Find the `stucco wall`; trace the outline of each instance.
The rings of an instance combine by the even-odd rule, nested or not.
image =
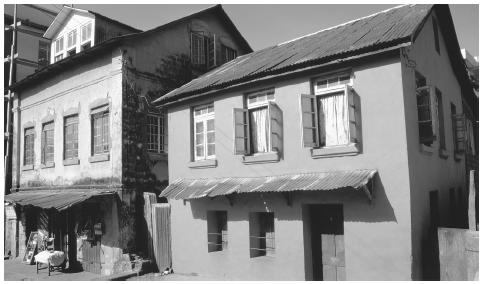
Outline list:
[[[461,89],[451,67],[448,53],[442,37],[442,32],[439,26],[440,55],[435,51],[434,38],[431,16],[425,24],[416,39],[414,44],[403,51],[411,62],[404,60],[402,66],[406,130],[408,141],[408,148],[411,188],[412,220],[412,242],[414,263],[413,268],[413,279],[419,279],[423,277],[422,264],[423,266],[422,251],[425,246],[422,241],[428,237],[430,221],[429,191],[438,190],[440,213],[440,225],[449,225],[450,217],[458,213],[450,211],[449,188],[455,188],[457,195],[457,190],[460,186],[466,196],[467,191],[465,187],[465,162],[463,158],[459,161],[454,159],[454,149],[450,102],[456,106],[457,114],[462,113],[462,106]],[[433,153],[424,152],[420,150],[414,69],[426,77],[428,85],[436,86],[441,90],[442,94],[446,146],[448,158],[439,157],[438,142],[434,142]]]
[[[360,97],[362,117],[362,152],[355,156],[313,159],[308,148],[302,148],[299,102],[299,93],[310,93],[310,79],[319,74],[295,78],[290,78],[226,93],[217,97],[214,103],[215,116],[217,168],[193,169],[188,167],[191,157],[190,107],[211,101],[215,99],[198,100],[187,106],[169,108],[169,177],[171,181],[181,178],[270,176],[287,173],[314,172],[359,169],[377,169],[379,188],[375,192],[374,207],[386,209],[373,211],[371,206],[362,198],[356,203],[346,203],[343,196],[335,192],[334,201],[344,205],[345,225],[345,246],[347,257],[347,279],[353,280],[374,279],[392,279],[409,280],[411,276],[410,209],[408,168],[400,60],[397,56],[380,59],[352,67],[354,78],[353,88]],[[243,93],[265,87],[275,87],[275,101],[283,113],[284,152],[281,161],[274,163],[255,164],[247,165],[242,163],[241,157],[233,154],[233,108],[243,107]],[[230,260],[205,253],[192,253],[195,249],[206,250],[205,223],[195,218],[198,213],[188,206],[183,206],[178,202],[173,202],[173,247],[174,269],[180,271],[203,270],[201,265],[223,266]],[[291,232],[298,248],[302,248],[302,225],[300,221],[301,203],[314,202],[308,195],[304,196],[303,200],[292,208],[282,205],[274,205],[276,217],[284,212],[293,220],[280,223],[282,233]],[[304,279],[298,253],[292,251],[286,255],[280,255],[276,252],[275,261],[288,262],[283,266],[295,273],[286,275],[284,269],[278,268],[279,275],[269,273],[269,278],[288,279]],[[231,221],[231,214],[247,215],[249,210],[236,201],[235,210],[239,213],[229,213],[229,234],[246,236],[247,232],[230,232],[231,224],[240,231],[247,227],[247,221]],[[260,273],[255,273],[250,266],[235,266],[231,268],[240,275],[262,279],[262,271],[271,271],[273,264],[262,265]],[[347,214],[368,214],[369,218],[363,222],[353,223],[346,219]],[[247,244],[234,244],[235,250],[241,253],[235,257],[247,257]],[[219,201],[202,205],[200,210],[214,210]],[[188,255],[194,259],[186,263]],[[289,264],[299,268],[291,269]]]
[[[14,187],[17,183],[22,187],[33,185],[37,186],[48,185],[64,185],[84,183],[85,179],[114,181],[119,183],[121,176],[121,81],[121,55],[114,51],[103,56],[98,60],[87,63],[46,80],[32,88],[26,89],[19,94],[20,102],[17,95],[14,104],[14,153],[13,157],[14,177]],[[91,163],[88,159],[91,155],[91,131],[90,104],[100,99],[108,99],[110,109],[110,131],[111,145],[109,161]],[[63,166],[63,157],[64,113],[74,108],[78,110],[79,116],[79,141],[78,156],[80,161],[79,165]],[[54,156],[55,168],[41,168],[41,138],[42,120],[50,116],[54,118]],[[34,170],[22,171],[24,152],[24,126],[28,123],[34,123],[36,135],[34,145],[35,155]]]

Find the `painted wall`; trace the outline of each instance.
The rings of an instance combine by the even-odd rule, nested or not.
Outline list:
[[[408,167],[400,60],[398,56],[386,57],[352,66],[354,78],[353,88],[360,98],[362,122],[362,152],[355,156],[312,159],[309,148],[302,148],[299,101],[299,94],[311,92],[311,79],[319,75],[315,73],[308,76],[285,79],[225,93],[217,97],[214,102],[215,116],[217,168],[192,169],[188,167],[191,157],[190,107],[213,101],[213,97],[169,109],[169,174],[170,182],[179,178],[234,177],[268,176],[291,173],[361,169],[378,169],[378,175],[374,201],[371,206],[362,198],[357,201],[346,202],[344,196],[335,191],[333,200],[344,205],[345,225],[346,274],[348,280],[390,279],[411,280],[410,204]],[[281,204],[274,205],[276,218],[282,214],[286,216],[283,221],[276,221],[276,230],[280,229],[278,236],[289,234],[286,244],[282,245],[284,254],[276,253],[274,262],[259,263],[260,273],[254,272],[253,266],[244,264],[227,267],[228,263],[232,263],[232,258],[248,258],[248,244],[235,242],[228,257],[218,257],[214,254],[201,253],[206,247],[206,225],[203,218],[196,218],[206,210],[215,210],[220,201],[196,201],[184,206],[179,202],[173,201],[172,228],[174,271],[203,273],[207,267],[226,267],[228,275],[237,274],[244,279],[252,277],[262,280],[264,271],[270,271],[267,277],[273,279],[304,279],[301,254],[295,251],[302,248],[301,203],[315,203],[310,194],[303,194],[300,201],[291,208]],[[233,108],[243,108],[243,93],[267,87],[275,87],[275,101],[283,113],[283,154],[280,162],[245,165],[240,156],[233,155]],[[229,233],[246,240],[248,229],[247,220],[232,220],[248,216],[252,202],[237,202],[241,197],[237,197],[235,206],[229,213]],[[352,222],[346,216],[368,215],[364,221]],[[276,275],[274,268],[280,262],[287,262],[276,269],[280,273]],[[268,202],[278,202],[276,197],[271,197]],[[224,270],[211,271],[220,276]],[[335,72],[329,68],[321,72]],[[242,263],[257,261],[245,259]],[[326,198],[318,197],[324,203]],[[237,228],[232,234],[231,228]],[[283,248],[292,246],[297,248]]]
[[[413,279],[421,279],[423,275],[422,267],[423,263],[422,256],[423,240],[429,237],[428,227],[430,222],[429,191],[438,190],[440,210],[440,224],[449,226],[450,216],[458,213],[450,211],[449,188],[462,188],[465,197],[468,191],[465,187],[465,162],[462,156],[459,162],[454,157],[454,149],[450,103],[455,104],[458,114],[462,112],[462,100],[460,86],[451,68],[449,56],[444,43],[441,30],[439,28],[440,55],[435,51],[434,38],[431,16],[425,24],[416,39],[414,44],[404,51],[415,64],[409,62],[402,64],[406,133],[408,140],[408,159],[410,171],[411,189],[412,219],[413,275]],[[414,69],[426,77],[428,84],[438,87],[442,93],[446,146],[449,157],[445,158],[439,155],[438,142],[434,142],[432,153],[421,151],[419,140],[418,120],[415,88]]]
[[[95,61],[87,62],[78,68],[69,70],[59,75],[38,84],[34,87],[21,92],[14,100],[14,153],[13,157],[14,175],[14,186],[18,184],[22,187],[32,186],[81,184],[88,180],[105,180],[119,183],[121,178],[121,167],[120,163],[121,155],[121,111],[121,55],[115,50],[113,54],[109,53]],[[91,163],[88,159],[91,155],[91,130],[90,105],[101,99],[107,99],[110,107],[110,129],[111,145],[109,161]],[[63,166],[63,159],[64,113],[77,109],[79,116],[79,124],[78,128],[79,138],[78,156],[80,161],[78,165]],[[50,116],[54,117],[55,126],[54,131],[54,168],[41,168],[41,138],[42,120]],[[24,129],[27,124],[34,124],[36,134],[34,145],[35,155],[34,170],[22,170],[24,154]]]

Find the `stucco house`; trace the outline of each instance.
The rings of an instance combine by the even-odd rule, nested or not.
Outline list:
[[[169,186],[160,193],[171,205],[173,268],[180,273],[199,273],[215,279],[266,280],[411,280],[438,278],[437,225],[463,226],[464,220],[452,220],[466,209],[465,130],[461,116],[465,106],[470,113],[477,114],[477,102],[463,63],[449,8],[445,5],[403,5],[238,57],[234,60],[157,99],[154,103],[167,111],[169,122]]]
[[[65,7],[44,35],[52,39],[52,64],[31,75],[12,86],[14,92],[13,175],[12,194],[6,195],[5,200],[11,203],[7,214],[16,220],[10,233],[19,242],[11,247],[14,256],[24,257],[26,241],[31,232],[40,230],[55,240],[55,249],[67,252],[71,267],[80,262],[85,270],[103,274],[112,274],[130,266],[128,253],[147,252],[147,239],[143,217],[142,192],[159,192],[168,184],[166,119],[163,113],[150,105],[151,97],[172,89],[215,67],[252,50],[220,5],[218,5],[147,31],[142,32],[92,12]]]

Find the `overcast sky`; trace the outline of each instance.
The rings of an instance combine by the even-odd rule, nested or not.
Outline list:
[[[270,46],[326,28],[393,7],[396,4],[388,5],[323,4],[319,5],[245,5],[223,4],[224,9],[254,50],[258,50]],[[157,5],[151,4],[129,5],[103,5],[77,4],[73,7],[91,10],[112,18],[142,30],[147,30],[209,7],[215,5],[197,5],[191,4],[177,5],[171,4]],[[460,46],[467,49],[472,55],[477,56],[479,52],[478,43],[478,4],[473,4],[469,5],[450,5],[451,10]],[[51,4],[49,5],[41,5],[57,12],[61,9],[62,4]],[[7,12],[12,8],[5,6]]]

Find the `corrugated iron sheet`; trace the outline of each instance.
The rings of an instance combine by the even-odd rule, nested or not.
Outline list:
[[[60,211],[67,209],[75,205],[97,196],[103,196],[114,195],[119,190],[110,188],[111,189],[81,189],[49,190],[28,190],[16,192],[5,196],[5,201],[15,203],[23,206],[30,205],[46,209],[54,209]]]
[[[225,87],[247,80],[261,77],[265,74],[270,74],[280,70],[294,69],[298,67],[317,63],[329,57],[343,58],[350,55],[354,55],[359,51],[366,52],[409,42],[411,36],[430,11],[433,5],[405,5],[385,11],[290,41],[239,57],[163,96],[154,102],[161,103],[176,100],[181,94],[196,94]]]
[[[358,190],[368,183],[376,173],[376,170],[354,170],[352,171],[343,171],[295,174],[263,177],[242,177],[199,179],[187,179],[181,178],[170,184],[160,195],[171,199],[192,199],[206,197],[212,197],[237,193],[266,192],[310,191],[321,190],[333,190],[343,188],[353,188]]]

